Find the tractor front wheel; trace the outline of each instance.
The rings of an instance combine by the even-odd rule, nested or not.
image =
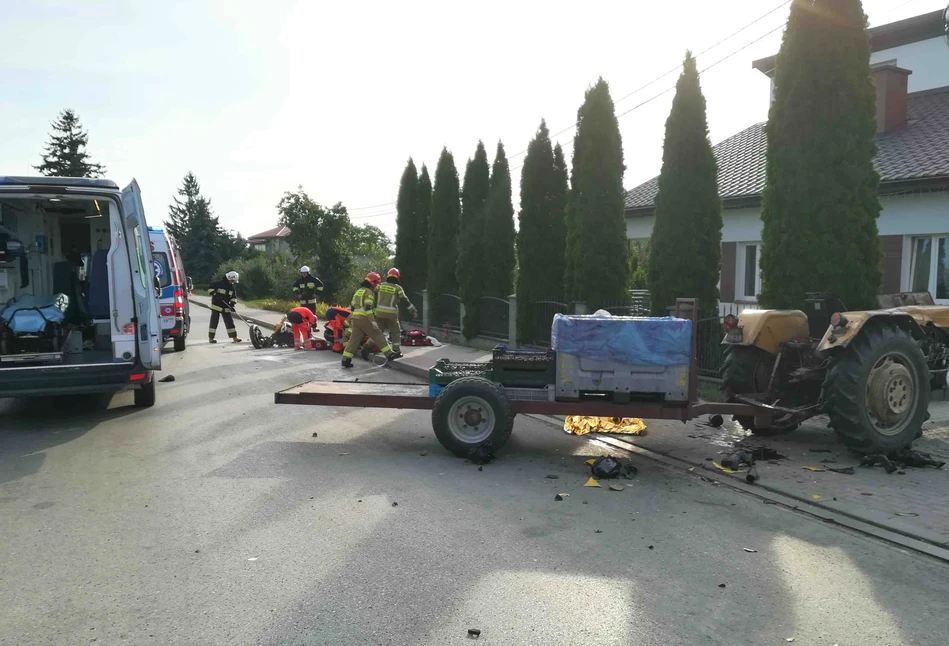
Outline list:
[[[831,364],[823,385],[824,409],[837,435],[853,451],[860,454],[890,453],[907,447],[919,436],[928,411],[929,399],[929,374],[924,356],[909,332],[889,324],[884,323],[865,328]]]
[[[723,381],[723,393],[727,402],[737,402],[736,395],[749,395],[767,392],[775,360],[775,356],[755,346],[746,346],[730,345],[725,348],[723,361],[720,373]],[[734,420],[741,426],[755,435],[764,437],[785,434],[796,429],[799,424],[782,424],[780,419],[775,420],[770,428],[760,428],[755,425],[753,416],[734,416]]]

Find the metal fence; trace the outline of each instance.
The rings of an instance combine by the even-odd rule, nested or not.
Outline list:
[[[508,297],[486,296],[479,300],[477,316],[477,335],[500,340],[508,340],[509,334],[510,306]]]
[[[542,347],[549,347],[551,342],[551,323],[556,314],[572,313],[573,308],[559,299],[563,297],[552,297],[531,302],[523,303],[518,303],[518,316],[523,317],[518,329],[519,342],[528,345]]]
[[[747,306],[739,304],[725,303],[719,305],[718,309],[710,312],[705,312],[698,321],[697,350],[699,375],[706,378],[719,379],[723,355],[723,347],[721,343],[724,336],[724,328],[723,321],[724,317],[730,314],[737,316]]]
[[[432,311],[429,320],[432,327],[439,330],[461,333],[461,302],[458,296],[451,294],[442,294],[435,298],[430,305]]]
[[[421,292],[406,292],[406,295],[416,308],[418,318],[414,318],[405,303],[400,303],[400,319],[402,322],[411,323],[415,325],[421,325],[424,318],[424,305],[426,300]]]

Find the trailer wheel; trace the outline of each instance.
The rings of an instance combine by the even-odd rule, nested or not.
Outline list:
[[[824,411],[830,418],[830,424],[843,442],[853,451],[860,454],[887,453],[907,447],[918,437],[928,412],[929,398],[929,373],[924,356],[909,332],[891,325],[883,324],[866,327],[833,362],[828,370],[823,386]]]
[[[502,448],[508,441],[513,428],[514,414],[507,398],[501,389],[491,382],[481,378],[463,378],[452,382],[437,396],[433,409],[432,422],[436,437],[447,450],[459,457],[467,457],[470,450],[489,440],[496,451]]]
[[[774,365],[775,357],[769,353],[755,346],[728,345],[724,351],[724,357],[720,373],[723,383],[723,393],[727,402],[736,402],[735,395],[762,393],[767,390]],[[796,429],[799,424],[782,424],[780,419],[774,420],[771,428],[759,428],[755,425],[753,416],[733,416],[734,420],[741,426],[755,435],[765,437],[785,434]]]

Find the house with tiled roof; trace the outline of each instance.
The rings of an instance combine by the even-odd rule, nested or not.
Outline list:
[[[882,210],[878,225],[883,256],[883,292],[930,291],[938,302],[949,304],[949,94],[949,10],[940,10],[871,29],[871,65],[877,88],[877,155],[874,162],[880,174],[880,195]],[[723,205],[722,265],[720,287],[723,304],[753,305],[761,287],[759,265],[761,245],[761,198],[766,179],[766,137],[763,123],[755,124],[712,147],[718,164],[718,183]],[[648,239],[651,235],[658,182],[657,177],[626,192],[627,235],[631,240]],[[753,62],[753,67],[773,79],[775,56]]]
[[[285,226],[279,226],[274,228],[248,237],[248,243],[251,248],[256,250],[263,251],[272,257],[277,251],[289,252],[289,246],[287,239],[290,233],[290,229]]]

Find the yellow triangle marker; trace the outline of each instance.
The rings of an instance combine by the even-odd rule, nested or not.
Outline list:
[[[593,465],[595,463],[595,459],[589,459],[585,461],[585,464],[589,465]]]
[[[600,485],[597,480],[591,477],[584,485],[586,487],[600,487]]]

